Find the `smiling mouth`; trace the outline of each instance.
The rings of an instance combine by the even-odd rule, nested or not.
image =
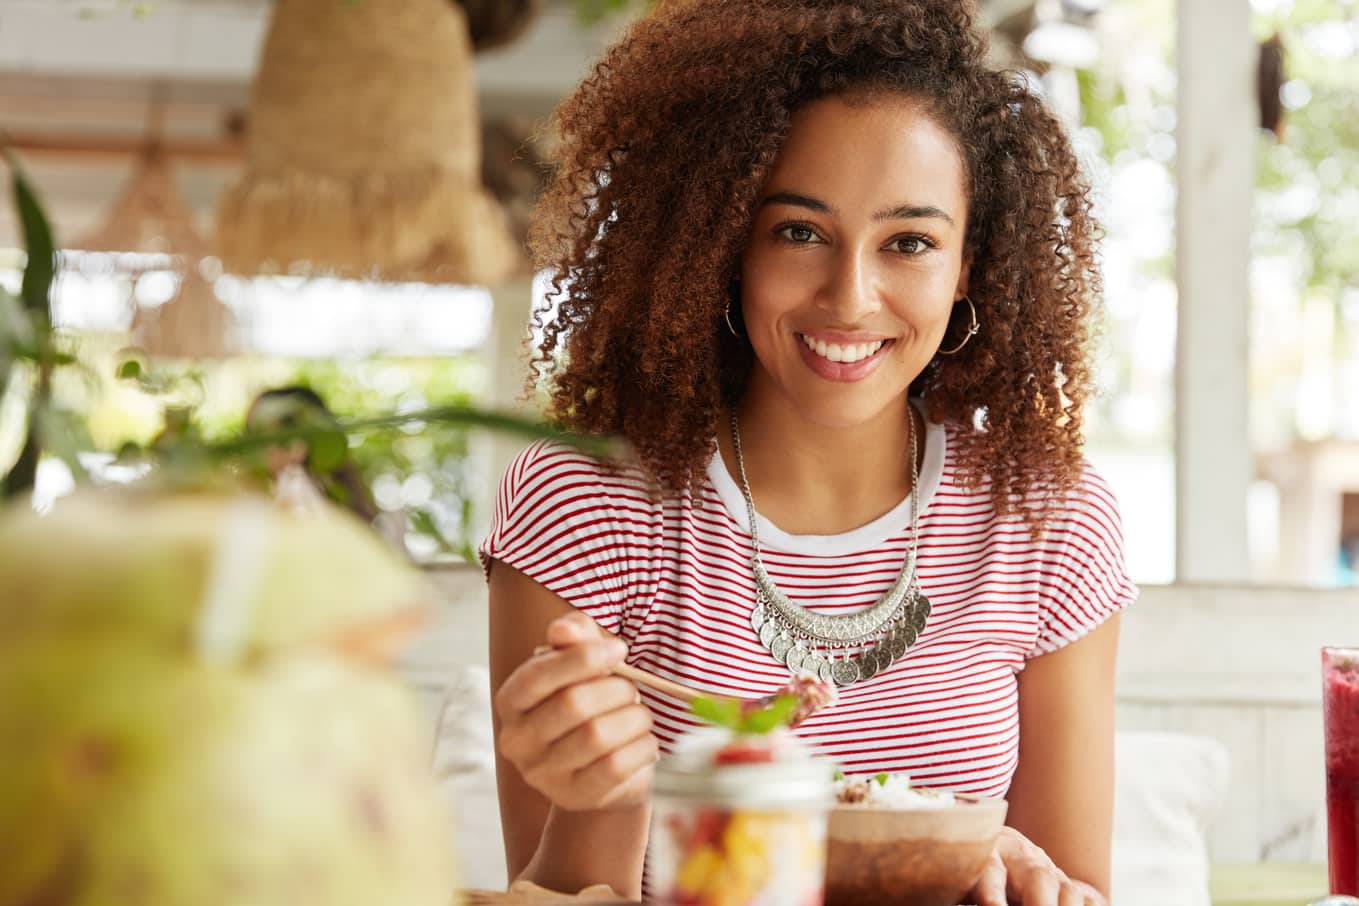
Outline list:
[[[879,340],[871,342],[850,344],[836,344],[812,339],[800,333],[796,335],[805,347],[816,355],[832,363],[851,364],[871,358],[877,354],[885,347],[893,343],[893,340]]]

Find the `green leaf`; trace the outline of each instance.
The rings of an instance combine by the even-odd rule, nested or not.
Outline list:
[[[128,359],[119,364],[116,373],[117,378],[122,379],[140,380],[143,371],[141,363],[135,359]]]
[[[475,558],[474,551],[469,555],[465,549],[466,545],[459,547],[453,545],[441,531],[434,516],[427,508],[414,508],[409,514],[411,528],[417,533],[430,538],[435,541],[442,552],[448,554],[455,554],[470,560]]]
[[[880,786],[884,786],[889,778],[889,774],[885,772],[875,774],[875,779]]]
[[[79,460],[79,451],[93,447],[86,422],[82,414],[63,408],[52,406],[36,412],[39,433],[43,441],[44,453],[57,458],[64,462],[78,483],[83,483],[88,480],[88,474]]]
[[[24,238],[27,260],[20,293],[24,306],[31,314],[40,315],[44,324],[49,320],[48,303],[50,290],[55,274],[55,245],[50,225],[35,192],[28,182],[17,157],[10,148],[4,147],[4,154],[11,169],[13,194]]]
[[[796,695],[786,694],[777,697],[769,704],[764,707],[747,714],[741,724],[740,732],[757,735],[767,733],[778,727],[785,726],[798,706],[799,700]]]
[[[835,782],[846,780],[846,776],[842,769],[837,767],[834,771],[831,779]]]
[[[328,473],[343,465],[348,455],[348,447],[346,435],[342,431],[324,430],[310,436],[307,441],[308,445],[309,462],[313,470],[319,473]]]
[[[705,697],[700,697],[691,702],[690,709],[693,714],[708,723],[730,729],[734,731],[739,731],[742,720],[740,702],[733,699],[717,699]]]
[[[0,286],[0,396],[8,384],[10,370],[21,346],[31,342],[31,337],[27,336],[31,325],[23,312],[18,298]]]

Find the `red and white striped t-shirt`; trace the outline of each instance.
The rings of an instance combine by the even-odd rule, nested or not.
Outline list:
[[[926,628],[904,658],[873,678],[839,689],[839,703],[809,718],[795,733],[849,773],[906,772],[916,784],[988,796],[1005,795],[1018,759],[1017,673],[1031,657],[1051,652],[1084,635],[1134,599],[1137,591],[1126,575],[1116,503],[1102,478],[1087,468],[1078,493],[1037,542],[1019,516],[997,517],[986,488],[966,492],[957,483],[952,439],[958,428],[933,424],[928,427],[921,475],[919,583],[934,607]],[[747,514],[740,491],[717,453],[701,488],[653,499],[640,472],[611,473],[587,456],[558,444],[538,443],[522,452],[504,476],[481,557],[510,564],[585,613],[629,644],[629,662],[697,689],[740,696],[764,696],[782,688],[790,673],[763,648],[749,621],[755,592]],[[791,599],[813,610],[844,614],[871,605],[895,581],[908,549],[911,506],[909,496],[887,514],[855,530],[831,536],[789,535],[757,514],[763,559],[770,576]],[[663,752],[698,722],[679,703],[643,688]]]

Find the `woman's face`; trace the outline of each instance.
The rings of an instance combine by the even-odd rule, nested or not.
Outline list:
[[[756,207],[752,233],[742,259],[741,303],[745,326],[757,359],[748,388],[767,404],[782,396],[807,420],[833,428],[863,423],[897,405],[940,346],[956,300],[966,292],[966,201],[964,167],[954,139],[908,98],[886,96],[847,101],[836,97],[813,102],[798,112]]]

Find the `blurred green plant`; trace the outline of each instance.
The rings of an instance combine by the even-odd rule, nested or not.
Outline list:
[[[428,461],[421,455],[435,448],[434,437],[452,441],[437,445],[447,464],[459,465],[466,460],[468,429],[481,429],[533,439],[558,440],[601,455],[611,455],[615,444],[605,439],[574,436],[538,420],[474,406],[469,396],[438,387],[441,403],[404,406],[399,412],[386,411],[373,397],[367,414],[316,421],[303,421],[273,430],[225,432],[209,437],[195,416],[196,403],[202,399],[203,376],[196,370],[159,369],[137,358],[124,358],[113,367],[118,379],[137,382],[142,390],[163,400],[164,429],[148,443],[125,443],[121,459],[152,462],[163,481],[199,483],[215,472],[258,474],[266,450],[300,441],[327,470],[353,460],[374,477],[390,473],[406,477]],[[0,462],[0,502],[33,492],[38,463],[45,453],[62,458],[78,482],[87,478],[76,455],[91,448],[85,416],[53,402],[53,380],[61,368],[90,372],[90,365],[61,347],[61,337],[51,323],[50,299],[58,262],[57,245],[41,203],[12,150],[4,149],[27,254],[18,295],[0,286],[0,438],[7,432],[6,417],[17,412],[19,452],[12,463]],[[452,543],[437,529],[441,521],[428,509],[414,507],[413,526],[434,538],[442,549],[465,556],[470,552],[466,536]],[[471,493],[456,484],[466,479],[462,468],[446,468],[462,503],[462,525],[469,526]],[[310,382],[319,384],[327,373],[336,389],[338,366],[312,365]],[[196,385],[197,391],[184,394],[185,385]],[[305,369],[298,378],[308,381]]]
[[[3,151],[11,172],[11,189],[27,255],[18,296],[0,286],[0,400],[15,392],[30,399],[23,412],[25,423],[20,432],[22,439],[18,457],[0,481],[0,497],[7,498],[33,488],[45,436],[58,434],[58,425],[49,417],[53,370],[72,360],[56,348],[50,321],[49,297],[55,274],[56,252],[51,226],[33,189],[24,175],[13,152],[6,146]]]
[[[655,0],[575,0],[575,7],[578,20],[585,25],[592,25],[612,16],[637,10],[645,9],[652,5]]]

